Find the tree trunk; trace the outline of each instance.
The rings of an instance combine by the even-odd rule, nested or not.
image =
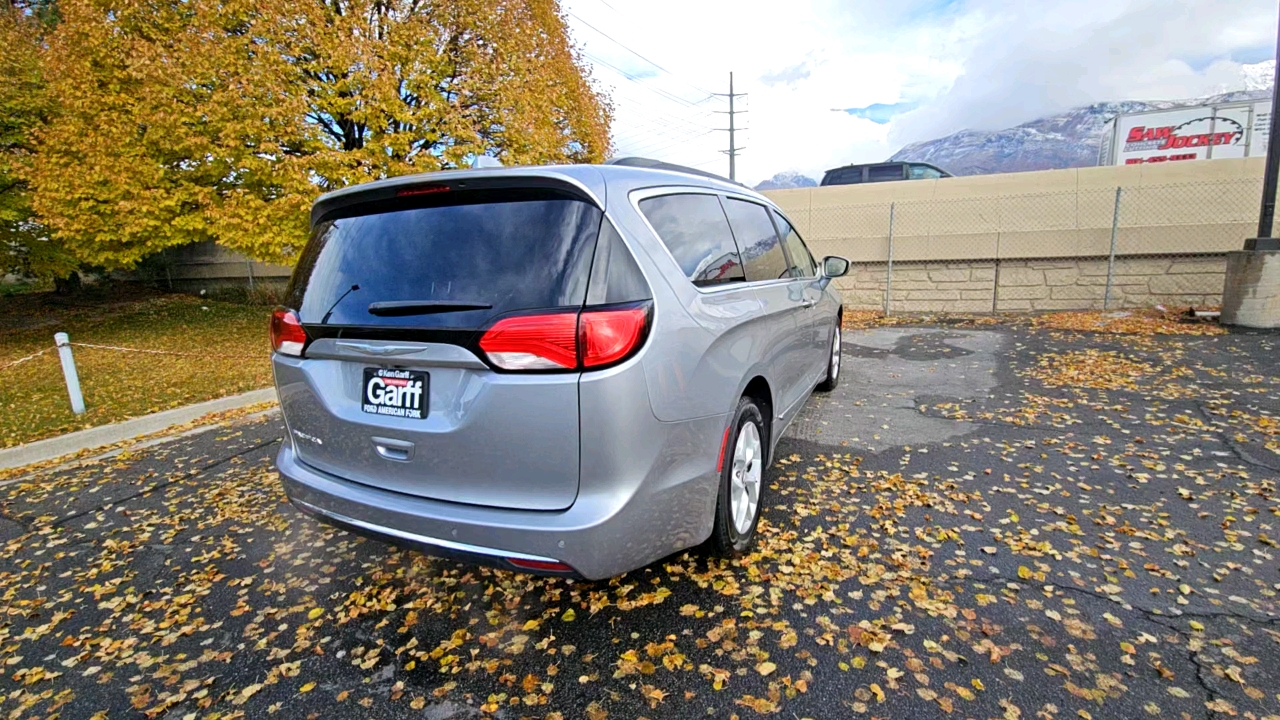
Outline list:
[[[78,293],[82,286],[81,279],[77,271],[71,271],[67,276],[54,278],[55,292],[58,295],[70,295]]]

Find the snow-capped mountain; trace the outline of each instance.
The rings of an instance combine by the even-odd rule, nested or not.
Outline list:
[[[1101,134],[1104,124],[1117,114],[1172,107],[1176,103],[1156,103],[1130,101],[1101,103],[1074,109],[1062,114],[1045,117],[1011,128],[995,131],[965,130],[943,138],[910,144],[889,159],[929,162],[955,175],[968,175],[1089,166],[1097,164]]]
[[[1275,72],[1275,59],[1263,62],[1243,66],[1242,71],[1244,78],[1245,90],[1252,91],[1269,89],[1273,81]]]
[[[755,190],[759,191],[785,189],[814,187],[818,185],[817,181],[798,172],[792,171],[786,171],[775,174],[772,178],[763,181],[755,186]]]
[[[1274,71],[1274,60],[1244,67],[1243,85],[1248,89],[1223,93],[1209,97],[1175,101],[1136,101],[1102,102],[1034,120],[1012,128],[992,131],[966,130],[938,139],[909,144],[893,155],[890,160],[922,161],[934,164],[955,175],[969,175],[1092,166],[1097,164],[1104,124],[1117,114],[1203,104],[1261,99],[1267,97]]]

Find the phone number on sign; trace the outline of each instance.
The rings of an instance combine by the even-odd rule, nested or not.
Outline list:
[[[1197,154],[1193,153],[1187,154],[1180,154],[1164,156],[1155,156],[1147,158],[1134,158],[1126,159],[1125,164],[1127,165],[1173,161],[1192,160],[1197,159]]]

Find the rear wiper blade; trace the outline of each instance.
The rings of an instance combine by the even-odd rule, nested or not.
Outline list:
[[[373,315],[383,317],[395,317],[468,311],[488,309],[492,308],[491,304],[457,301],[385,301],[369,303],[368,312]]]

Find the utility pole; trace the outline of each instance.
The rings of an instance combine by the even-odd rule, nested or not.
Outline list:
[[[729,109],[726,113],[722,111],[715,111],[724,114],[729,114],[729,127],[717,130],[729,132],[729,149],[720,151],[729,156],[729,177],[730,181],[736,181],[736,158],[738,153],[746,148],[735,146],[735,116],[747,112],[742,110],[735,110],[735,97],[745,97],[747,93],[734,93],[733,72],[729,73],[729,94],[714,93],[713,95],[729,98]]]
[[[1280,137],[1276,136],[1280,128],[1280,22],[1278,22],[1277,36],[1276,65],[1272,87],[1271,110],[1269,122],[1268,151],[1265,164],[1262,203],[1260,213],[1257,239],[1247,240],[1245,249],[1257,251],[1280,250],[1280,244],[1273,232],[1277,187],[1280,176]]]
[[[1277,187],[1280,183],[1280,20],[1277,21],[1276,73],[1273,78],[1268,146],[1257,237],[1245,239],[1244,250],[1228,253],[1220,320],[1224,324],[1255,328],[1280,328],[1280,238],[1276,237],[1274,225]]]

